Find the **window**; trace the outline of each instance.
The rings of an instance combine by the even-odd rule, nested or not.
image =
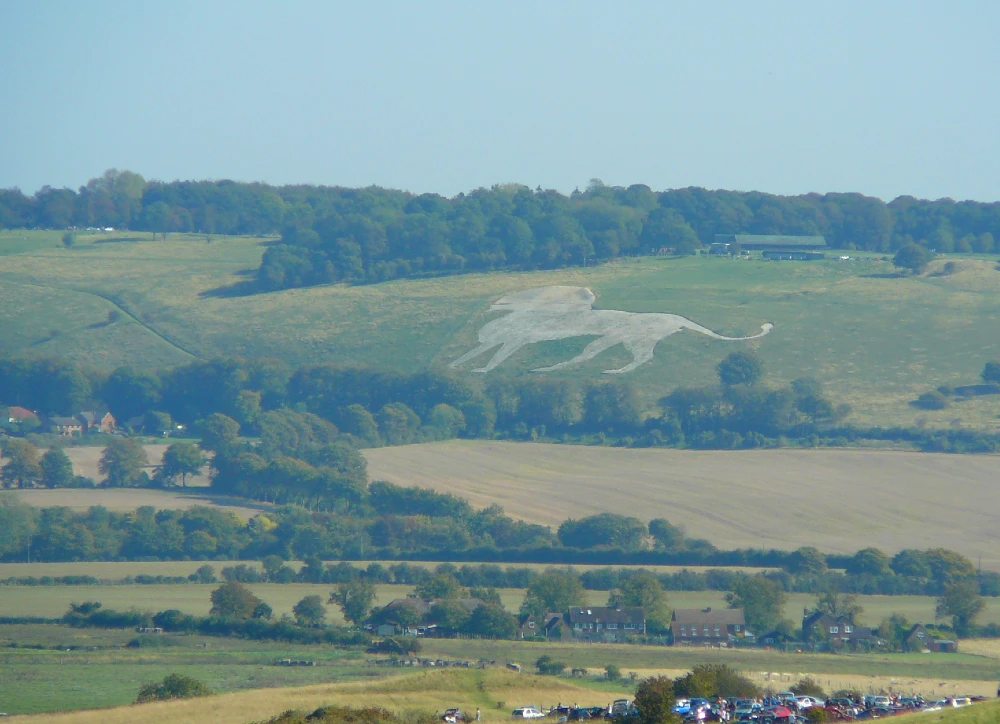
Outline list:
[[[741,628],[741,625],[737,624],[734,627],[735,632],[740,632]]]
[[[718,625],[717,624],[714,628],[714,636],[719,638],[720,634],[720,629]]]
[[[828,629],[831,634],[835,634],[839,633],[839,627],[837,626],[832,626]]]
[[[530,629],[534,629],[535,627],[535,622],[531,621],[532,622],[528,622],[528,628]]]
[[[605,627],[609,630],[616,630],[617,628],[617,624],[615,623],[610,623]]]
[[[917,637],[921,639],[922,639],[925,637],[925,633],[922,631],[918,631],[917,633]]]
[[[578,622],[574,624],[574,628],[578,630],[582,628],[582,625]]]
[[[680,628],[682,638],[687,636],[687,629],[686,625],[681,625]],[[626,627],[628,626],[626,623]]]
[[[848,625],[844,625],[844,633],[847,634],[851,634],[853,631],[853,626]]]
[[[709,637],[709,629],[707,625],[705,626],[704,627],[704,637]]]
[[[634,629],[635,627],[635,625],[631,623],[627,623],[623,625],[625,629]]]

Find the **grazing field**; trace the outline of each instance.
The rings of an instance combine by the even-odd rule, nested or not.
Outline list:
[[[0,586],[0,617],[38,616],[52,618],[59,617],[67,611],[71,602],[101,601],[106,608],[121,610],[132,608],[153,611],[175,608],[189,614],[206,615],[211,607],[209,595],[218,584],[140,584],[135,585],[59,586]],[[874,625],[894,613],[902,613],[911,621],[933,622],[936,598],[924,596],[859,596],[858,600],[865,610],[858,618],[860,623]],[[275,616],[290,612],[293,606],[306,595],[320,595],[325,602],[333,588],[334,584],[247,584],[251,589],[274,609]],[[724,592],[716,591],[668,591],[668,604],[674,608],[725,608]],[[815,596],[807,594],[790,594],[784,615],[792,621],[801,621],[803,608],[815,606]],[[413,591],[413,586],[382,584],[377,587],[377,605],[384,605],[396,597],[404,597]],[[508,610],[517,612],[525,595],[525,589],[500,589],[502,602]],[[987,597],[987,607],[977,620],[982,623],[1000,622],[1000,600]],[[592,590],[585,593],[585,605],[606,605],[609,592]],[[344,622],[335,604],[327,607],[329,621],[336,624]]]
[[[151,704],[96,712],[78,712],[46,717],[47,721],[71,724],[170,722],[174,724],[245,724],[266,719],[289,709],[297,709],[310,712],[323,705],[378,706],[401,712],[434,713],[455,706],[474,713],[477,706],[482,709],[485,721],[510,721],[510,709],[526,705],[550,706],[562,701],[594,706],[607,705],[609,700],[626,693],[623,686],[514,673],[492,668],[487,670],[417,672],[369,680],[303,687],[246,691],[202,699]]]
[[[1000,487],[995,484],[997,457],[868,450],[815,450],[695,451],[664,449],[628,449],[547,444],[476,441],[452,441],[365,451],[371,477],[453,493],[479,506],[500,503],[511,516],[557,527],[565,518],[610,512],[650,519],[660,517],[685,525],[689,536],[707,539],[720,548],[761,547],[792,549],[808,544],[829,552],[851,552],[873,545],[891,553],[903,548],[949,547],[975,560],[981,555],[983,567],[1000,571],[1000,529],[996,524],[996,511],[1000,509]]]
[[[887,263],[826,261],[808,263],[739,261],[711,257],[627,260],[590,268],[518,273],[473,274],[354,287],[335,285],[243,296],[234,287],[251,276],[269,239],[175,234],[154,242],[148,234],[81,235],[73,249],[60,248],[58,232],[6,231],[0,235],[0,350],[38,355],[59,355],[104,368],[125,364],[164,366],[217,355],[274,356],[296,363],[359,364],[401,370],[442,367],[476,345],[476,331],[490,318],[489,303],[503,294],[553,284],[587,286],[598,295],[598,308],[640,312],[672,312],[729,336],[755,331],[766,321],[776,325],[773,332],[755,344],[774,383],[812,375],[824,380],[837,400],[853,405],[852,422],[911,425],[921,418],[931,427],[966,426],[998,430],[996,398],[975,398],[939,411],[921,411],[907,404],[922,392],[940,385],[973,383],[986,361],[1000,356],[1000,281],[994,259],[955,258],[956,273],[940,275],[941,260],[920,277],[895,278]],[[653,360],[629,375],[650,405],[675,386],[712,383],[715,363],[728,353],[747,346],[683,332],[659,344]],[[583,349],[587,338],[527,346],[493,374],[515,374],[565,359]],[[551,373],[558,378],[596,379],[601,371],[628,361],[624,351],[615,347],[586,364]],[[109,311],[123,311],[121,319],[108,324]],[[479,379],[464,369],[458,374]]]

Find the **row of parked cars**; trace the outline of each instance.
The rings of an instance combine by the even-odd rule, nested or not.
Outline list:
[[[859,700],[847,698],[833,698],[825,700],[810,696],[797,696],[790,692],[784,692],[762,701],[750,699],[702,699],[678,700],[673,711],[682,716],[684,721],[695,724],[707,721],[732,721],[750,724],[802,724],[807,721],[804,711],[816,707],[824,709],[828,719],[835,721],[850,721],[881,718],[899,713],[909,713],[923,711],[938,711],[947,708],[967,706],[983,697],[952,697],[931,702],[921,697],[892,697],[881,695],[868,695]]]

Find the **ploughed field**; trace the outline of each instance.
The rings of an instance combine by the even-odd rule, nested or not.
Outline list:
[[[274,356],[296,364],[325,362],[400,370],[440,369],[477,345],[478,328],[498,314],[487,309],[501,295],[547,285],[587,286],[596,293],[598,309],[677,313],[728,337],[752,334],[769,321],[775,329],[757,343],[722,342],[686,330],[659,343],[652,361],[624,377],[636,383],[649,407],[675,387],[713,384],[715,364],[730,352],[755,345],[773,383],[812,375],[827,383],[831,397],[854,407],[849,421],[857,424],[958,426],[997,430],[998,397],[975,397],[939,411],[918,410],[907,403],[936,386],[974,384],[986,361],[1000,357],[1000,276],[993,258],[948,258],[959,265],[954,273],[940,275],[941,260],[920,277],[895,278],[889,264],[875,261],[767,262],[708,258],[627,260],[585,269],[475,274],[359,286],[334,285],[251,295],[237,293],[258,265],[268,239],[171,234],[166,240],[151,240],[149,234],[81,234],[73,248],[61,248],[58,232],[0,231],[0,348],[7,352],[66,357],[105,368],[126,364],[159,367],[221,355]],[[581,337],[525,347],[490,375],[512,375],[566,360],[580,352],[592,338]],[[587,363],[549,373],[553,378],[600,379],[602,370],[624,366],[629,357],[619,345]],[[469,363],[458,374],[478,380]],[[123,315],[111,324],[107,315],[116,309]]]
[[[827,552],[851,552],[873,545],[891,554],[903,548],[951,547],[990,569],[1000,570],[1000,528],[997,524],[1000,488],[996,483],[997,457],[854,449],[727,451],[638,449],[485,441],[451,441],[365,451],[371,479],[435,489],[465,498],[478,507],[498,502],[513,516],[556,527],[564,520],[610,511],[647,520],[660,517],[685,526],[690,537],[706,538],[719,548],[795,548],[809,544]]]

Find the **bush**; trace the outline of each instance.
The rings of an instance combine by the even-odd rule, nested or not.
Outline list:
[[[160,701],[208,696],[214,693],[203,683],[195,679],[179,674],[170,674],[161,682],[156,682],[143,685],[136,700],[137,704]]]
[[[812,678],[807,676],[803,678],[798,682],[790,687],[790,691],[798,696],[809,696],[826,700],[827,695],[820,685]]]
[[[545,675],[560,676],[564,671],[567,664],[553,660],[549,655],[544,655],[536,661],[536,666],[540,674]]]
[[[807,721],[811,724],[822,724],[828,720],[827,712],[823,708],[814,706],[804,710],[804,715]]]
[[[610,681],[618,681],[621,677],[621,671],[618,665],[610,664],[605,667],[606,674],[606,678]]]
[[[923,409],[932,410],[946,409],[949,405],[948,399],[940,392],[936,390],[921,394],[912,404]]]

